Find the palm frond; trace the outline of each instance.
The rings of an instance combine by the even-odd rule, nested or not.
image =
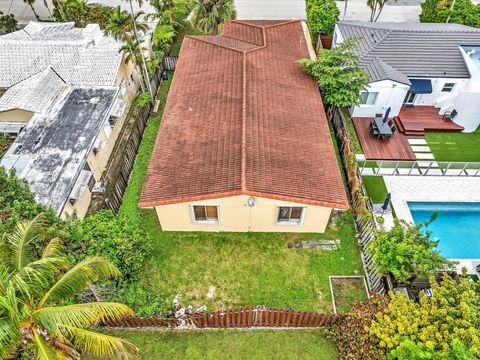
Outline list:
[[[48,345],[44,338],[38,333],[36,329],[33,329],[33,333],[34,335],[33,340],[35,347],[36,359],[39,360],[57,360],[57,357],[55,351],[50,347]]]
[[[104,258],[99,256],[96,256],[87,258],[80,262],[69,270],[62,276],[56,282],[46,293],[41,300],[38,307],[42,307],[44,303],[51,299],[60,298],[67,298],[87,288],[89,283],[97,281],[99,277],[106,278],[117,278],[121,275],[119,271],[111,262]]]
[[[39,309],[33,311],[31,315],[32,321],[48,330],[50,334],[57,335],[61,333],[60,328],[69,326],[81,328],[86,327],[109,318],[113,319],[117,319],[127,315],[132,315],[135,313],[127,306],[122,304],[106,302],[95,302],[93,303],[87,303],[54,307],[46,307]]]
[[[126,358],[130,353],[134,353],[138,351],[137,347],[129,341],[108,335],[99,333],[89,330],[72,327],[66,327],[65,332],[77,349],[88,352],[100,357]]]
[[[58,257],[62,257],[63,253],[63,240],[57,237],[50,240],[50,241],[44,249],[42,253],[42,258]]]
[[[45,220],[44,215],[41,214],[30,221],[19,222],[11,234],[6,235],[6,239],[12,253],[13,266],[16,271],[20,271],[23,267],[31,261],[32,257],[32,249],[31,245],[33,241],[39,238],[42,234],[45,228]]]
[[[17,327],[8,319],[0,319],[0,359],[4,359],[12,353],[21,336],[21,335]]]

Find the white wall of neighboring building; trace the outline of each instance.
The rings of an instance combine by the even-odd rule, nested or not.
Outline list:
[[[369,92],[374,93],[378,93],[375,103],[371,105],[362,104],[353,108],[350,114],[355,117],[373,117],[377,114],[380,113],[384,114],[387,108],[391,107],[390,117],[398,115],[403,103],[405,97],[410,86],[389,80],[380,81],[369,83],[367,87]]]
[[[415,98],[414,105],[425,106],[433,106],[437,107],[442,108],[442,102],[456,95],[460,89],[464,86],[468,79],[456,78],[431,78],[432,88],[432,93],[428,94],[417,94]],[[443,86],[448,83],[455,83],[454,89],[450,92],[442,92]]]

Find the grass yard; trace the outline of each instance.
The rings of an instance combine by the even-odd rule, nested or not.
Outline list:
[[[153,243],[153,250],[142,279],[116,295],[120,300],[131,306],[141,315],[163,314],[169,310],[174,296],[178,293],[182,295],[184,305],[207,305],[209,310],[262,304],[266,306],[285,307],[302,310],[332,312],[328,276],[333,275],[362,275],[363,271],[352,218],[348,211],[339,218],[336,229],[331,227],[323,234],[224,233],[182,232],[165,232],[161,230],[155,211],[150,209],[138,209],[137,205],[147,170],[148,163],[154,145],[171,79],[162,83],[159,92],[161,106],[158,115],[149,119],[121,209],[120,214],[136,221],[147,231]],[[312,239],[341,239],[341,248],[337,251],[323,251],[290,249],[286,246],[291,241]]]
[[[14,139],[5,137],[3,134],[0,134],[0,159],[8,149],[13,142],[13,140]]]
[[[181,360],[220,359],[238,360],[243,359],[267,360],[274,359],[333,360],[337,358],[337,350],[335,344],[327,338],[321,330],[258,330],[254,331],[224,330],[177,332],[167,331],[148,332],[144,331],[122,331],[118,330],[112,334],[128,339],[139,347],[139,353],[131,359],[138,360],[142,359],[149,360],[158,359]]]
[[[374,204],[383,204],[384,201],[387,194],[387,189],[383,177],[379,176],[363,176],[362,179],[368,195]]]
[[[433,132],[429,132],[425,133],[426,140],[434,156],[437,161],[468,162],[480,162],[480,129],[478,129],[472,133]]]

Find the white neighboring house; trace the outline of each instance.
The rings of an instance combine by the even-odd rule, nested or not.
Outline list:
[[[58,215],[64,217],[75,212],[82,219],[89,208],[93,186],[101,180],[128,113],[128,109],[138,89],[139,77],[131,64],[125,64],[125,55],[119,51],[122,44],[102,32],[98,25],[92,23],[84,28],[76,28],[73,23],[44,23],[30,22],[24,29],[0,37],[0,132],[17,137],[0,161],[0,165],[8,169],[15,169],[18,176],[27,180],[38,201],[54,209]]]
[[[361,93],[362,103],[351,110],[353,117],[373,117],[377,114],[384,114],[387,108],[391,107],[390,117],[397,116],[403,106],[434,106],[441,115],[455,110],[453,121],[465,128],[464,132],[474,132],[480,124],[480,29],[457,24],[403,23],[380,23],[349,21],[343,21],[336,24],[333,42],[334,46],[348,38],[359,37],[358,51],[359,65],[369,74],[368,92]]]

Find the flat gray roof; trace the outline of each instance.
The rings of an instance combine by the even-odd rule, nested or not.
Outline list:
[[[0,163],[8,168],[15,167],[20,177],[27,179],[32,190],[36,195],[37,201],[53,208],[59,215],[62,211],[72,190],[101,129],[107,121],[112,105],[116,97],[117,89],[112,87],[104,88],[77,88],[68,88],[48,115],[36,114],[25,127]]]
[[[404,83],[406,78],[413,77],[470,78],[469,72],[460,51],[459,46],[464,45],[480,45],[480,29],[457,24],[405,23],[379,23],[352,21],[342,21],[337,24],[343,38],[360,37],[358,52],[360,59],[359,63],[369,75],[371,81],[376,81],[388,79]]]

